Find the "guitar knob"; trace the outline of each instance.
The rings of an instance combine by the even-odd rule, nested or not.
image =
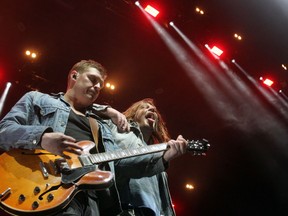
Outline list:
[[[54,195],[53,194],[49,194],[47,197],[48,202],[50,202],[54,199]]]
[[[39,207],[39,203],[36,201],[35,200],[32,204],[32,209],[35,209]]]
[[[40,189],[37,185],[34,189],[34,194],[36,194],[40,193]]]
[[[18,202],[24,202],[26,198],[22,193],[21,195],[20,195],[18,200],[20,201]]]

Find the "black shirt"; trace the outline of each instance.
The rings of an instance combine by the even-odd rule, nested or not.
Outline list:
[[[65,132],[66,135],[71,136],[76,139],[77,142],[85,140],[89,140],[94,142],[93,136],[91,131],[89,121],[87,117],[86,116],[78,115],[72,110],[71,109],[69,116],[68,121]]]

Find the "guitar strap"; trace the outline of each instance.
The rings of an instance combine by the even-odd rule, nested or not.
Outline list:
[[[95,118],[89,117],[89,121],[92,133],[94,140],[97,153],[99,153],[98,147],[99,135],[99,126],[97,120]]]

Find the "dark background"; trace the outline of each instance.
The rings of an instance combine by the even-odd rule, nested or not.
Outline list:
[[[147,97],[154,98],[168,126],[171,136],[175,139],[179,133],[189,139],[207,138],[212,145],[205,157],[187,154],[171,162],[168,172],[171,192],[176,211],[178,216],[229,215],[286,215],[288,195],[288,160],[287,101],[287,71],[282,68],[280,64],[288,64],[288,29],[288,3],[284,0],[170,0],[148,1],[160,10],[159,18],[155,19],[164,30],[184,49],[186,56],[182,62],[176,59],[182,54],[168,48],[159,35],[134,3],[129,0],[26,0],[0,0],[0,89],[2,93],[8,80],[12,84],[0,118],[5,115],[16,101],[27,91],[36,90],[48,93],[52,92],[65,91],[67,74],[73,64],[83,59],[94,59],[102,63],[109,71],[108,81],[116,85],[115,92],[104,89],[99,99],[98,103],[108,103],[120,111],[124,111],[132,103]],[[191,50],[167,23],[171,20],[202,52],[203,56],[202,60]],[[220,65],[204,47],[206,43],[210,45],[217,44],[224,50],[222,60],[230,70],[223,70]],[[263,86],[259,80],[260,75],[274,79],[275,83],[272,89]],[[24,54],[26,49],[35,50],[39,57],[31,62]],[[201,16],[194,11],[197,5],[205,11],[205,15]],[[246,74],[230,62],[233,58],[244,70]],[[189,191],[185,189],[186,182],[194,185],[194,190]],[[234,32],[243,36],[243,41],[234,40]],[[147,1],[140,1],[141,5],[146,6]],[[203,59],[209,63],[203,63]],[[283,93],[277,93],[281,89]]]

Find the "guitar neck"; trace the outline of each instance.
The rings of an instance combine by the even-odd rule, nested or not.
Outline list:
[[[159,143],[161,144],[156,144],[142,147],[129,149],[119,150],[111,152],[107,152],[95,154],[83,154],[79,156],[79,160],[80,160],[83,166],[87,165],[103,163],[103,162],[107,162],[116,160],[126,158],[143,155],[153,153],[164,151],[169,147],[167,143]],[[210,145],[207,140],[203,139],[201,140],[203,141],[195,140],[190,140],[192,141],[187,140],[188,143],[186,147],[188,151],[192,151],[194,156],[195,155],[205,155],[205,153],[210,146]]]
[[[164,151],[166,150],[168,146],[165,142],[161,144],[157,144],[136,148],[121,150],[119,150],[111,152],[97,153],[99,154],[83,155],[79,156],[80,160],[84,165],[93,164],[97,164],[105,162],[108,162],[120,159],[126,158],[143,155],[153,153]]]

